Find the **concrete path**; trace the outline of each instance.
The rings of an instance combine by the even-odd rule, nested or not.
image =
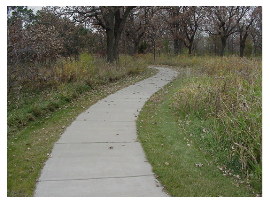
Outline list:
[[[126,196],[130,197],[141,196],[167,196],[163,191],[161,186],[155,178],[150,164],[146,160],[143,150],[140,144],[136,139],[136,119],[140,110],[151,95],[173,79],[178,73],[168,68],[156,67],[159,71],[156,75],[121,90],[99,101],[77,117],[75,121],[68,127],[54,147],[51,156],[46,163],[43,169],[36,188],[35,196],[96,196],[101,197]]]

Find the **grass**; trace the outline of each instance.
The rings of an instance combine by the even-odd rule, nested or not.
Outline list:
[[[66,105],[86,92],[92,90],[101,85],[107,84],[124,78],[124,77],[142,74],[146,71],[148,64],[145,60],[140,57],[135,58],[130,56],[121,56],[119,64],[112,65],[108,64],[101,58],[95,58],[88,54],[82,53],[78,61],[71,61],[60,58],[58,62],[48,69],[48,67],[40,67],[37,73],[39,76],[32,81],[29,79],[21,79],[17,81],[17,84],[8,95],[8,116],[7,120],[8,124],[8,137],[25,127],[30,123],[44,117],[48,116],[53,112],[57,110],[62,106]]]
[[[153,97],[144,108],[138,120],[138,133],[149,160],[155,172],[169,193],[174,196],[253,196],[261,193],[261,62],[257,59],[240,59],[236,57],[192,57],[182,56],[172,57],[161,55],[154,63],[173,66],[181,72],[185,67],[188,74],[172,83]],[[79,61],[69,61],[61,59],[52,67],[39,69],[42,78],[37,78],[33,81],[21,79],[8,96],[8,196],[32,196],[36,181],[45,162],[49,156],[54,143],[78,114],[103,97],[137,81],[149,76],[154,73],[146,68],[151,62],[150,55],[133,57],[121,55],[119,64],[110,66],[101,59],[87,54],[81,54]]]
[[[99,83],[89,87],[81,77],[81,81],[66,82],[56,85],[52,88],[46,88],[42,91],[38,90],[34,92],[25,91],[20,94],[15,102],[11,100],[8,107],[8,122],[9,126],[8,141],[8,158],[8,172],[7,176],[8,192],[7,196],[32,196],[35,188],[36,182],[44,165],[50,154],[53,146],[65,129],[74,119],[80,113],[100,99],[126,86],[153,75],[155,71],[148,69],[139,66],[144,64],[137,63],[137,66],[129,61],[132,73],[127,71],[114,80],[107,79],[108,75],[112,78],[121,73],[117,73],[113,76],[111,75],[119,70],[112,70],[120,67],[112,67],[111,74],[105,73],[98,74],[104,81],[99,80]],[[28,116],[34,118],[29,120]],[[133,60],[129,58],[127,60]],[[103,74],[107,74],[105,77]],[[20,122],[14,122],[18,120]]]
[[[261,195],[261,189],[261,73],[261,64],[259,60],[247,59],[240,59],[236,57],[226,57],[222,58],[216,57],[176,57],[172,60],[164,59],[161,63],[179,65],[182,68],[175,68],[183,72],[183,67],[189,67],[188,75],[181,77],[153,98],[144,108],[139,118],[138,125],[138,133],[148,158],[153,166],[154,170],[170,194],[177,196],[238,196]],[[194,163],[203,163],[203,167],[196,168]],[[239,185],[239,187],[231,187],[232,184]],[[216,170],[221,170],[218,177]],[[246,185],[248,189],[240,185]],[[203,192],[199,187],[204,188]],[[219,185],[224,185],[224,189]],[[214,179],[213,174],[216,174]]]
[[[222,175],[213,163],[213,160],[194,146],[189,137],[182,133],[176,117],[170,105],[171,100],[170,99],[175,90],[174,86],[178,85],[181,81],[177,80],[154,96],[147,102],[139,116],[137,126],[139,138],[145,150],[148,160],[153,167],[154,172],[165,188],[168,193],[173,196],[249,196],[250,194],[248,190],[242,186],[237,187],[238,183]]]

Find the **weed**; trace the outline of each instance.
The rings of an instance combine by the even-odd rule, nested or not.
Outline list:
[[[201,128],[201,120],[197,118],[191,118],[179,119],[179,109],[175,110],[172,106],[175,98],[173,96],[183,85],[188,84],[183,78],[179,78],[152,96],[143,108],[137,120],[137,128],[139,139],[143,146],[148,160],[151,164],[155,173],[168,193],[173,196],[187,197],[202,196],[252,196],[250,189],[243,183],[219,171],[215,162],[216,153],[214,157],[205,152],[198,144],[201,140],[197,136],[203,134],[205,135],[210,132],[208,128]],[[191,134],[191,129],[195,130]]]
[[[235,57],[211,57],[207,56],[201,57],[189,57],[185,56],[167,57],[161,56],[157,62],[176,66],[175,68],[181,71],[187,67],[191,68],[196,74],[190,77],[180,78],[184,82],[177,89],[172,96],[171,108],[174,109],[182,132],[188,137],[192,134],[191,139],[203,150],[215,158],[216,163],[224,166],[233,173],[246,180],[247,184],[251,184],[257,193],[261,193],[261,163],[262,125],[261,92],[262,88],[261,83],[261,63],[260,59],[251,59]]]
[[[43,78],[47,78],[42,83],[40,77],[32,81],[18,80],[16,84],[22,88],[15,88],[11,89],[8,98],[8,135],[12,134],[26,126],[30,122],[42,117],[46,116],[55,111],[64,105],[71,102],[78,97],[88,91],[102,85],[119,80],[129,75],[138,75],[145,71],[148,64],[146,63],[144,59],[139,57],[135,59],[133,57],[124,55],[120,56],[119,64],[110,65],[101,58],[95,58],[89,54],[83,52],[80,56],[78,61],[72,61],[65,59],[60,59],[54,64],[50,68],[46,67],[40,67],[38,75]]]

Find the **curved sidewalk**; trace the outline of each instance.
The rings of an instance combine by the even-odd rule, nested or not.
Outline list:
[[[116,92],[99,101],[77,117],[75,121],[69,126],[58,141],[54,146],[51,157],[47,161],[42,171],[36,187],[35,196],[65,196],[112,197],[116,196],[119,197],[126,196],[130,197],[141,196],[168,196],[163,191],[161,186],[155,178],[150,164],[146,160],[143,150],[139,142],[137,142],[136,125],[136,119],[141,109],[150,96],[177,76],[177,72],[167,68],[155,67],[160,71],[154,76],[139,82]]]

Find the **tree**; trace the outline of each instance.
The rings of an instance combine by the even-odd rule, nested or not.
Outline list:
[[[8,20],[8,24],[12,24],[13,21],[16,20],[20,19],[23,22],[22,27],[24,23],[25,26],[26,25],[30,24],[34,21],[36,16],[34,15],[33,11],[26,6],[8,6],[7,9]]]
[[[7,29],[8,33],[8,87],[11,88],[16,81],[33,81],[38,80],[42,77],[40,73],[40,65],[52,68],[53,62],[55,62],[58,57],[63,56],[69,56],[73,55],[78,56],[79,52],[84,45],[83,36],[88,33],[81,25],[76,25],[67,18],[61,18],[55,15],[47,9],[45,8],[33,15],[31,10],[28,10],[27,7],[13,7],[8,9],[8,25]],[[51,71],[52,75],[53,71]]]
[[[220,37],[221,43],[220,55],[223,56],[224,54],[225,49],[227,40],[229,36],[236,32],[237,32],[237,27],[240,21],[243,17],[245,15],[246,9],[238,6],[231,6],[227,7],[223,6],[216,6],[214,7],[206,7],[206,8],[208,12],[207,18],[205,22],[205,31],[206,31],[211,35],[217,35]]]
[[[182,18],[182,11],[183,7],[181,6],[179,7],[164,7],[165,10],[164,11],[166,12],[162,12],[163,16],[164,16],[164,20],[168,26],[167,30],[168,29],[170,30],[173,40],[174,54],[176,55],[180,54],[182,47],[182,40],[180,36],[182,34],[181,25],[180,19]]]
[[[162,33],[164,33],[164,27],[161,18],[162,17],[159,12],[159,7],[150,7],[150,9],[148,11],[149,18],[152,20],[148,23],[146,34],[146,38],[149,40],[152,47],[154,59],[155,62],[156,57],[157,47],[159,51],[160,49],[160,44],[159,42],[161,38],[162,40]]]
[[[188,6],[181,6],[179,7],[165,7],[165,9],[164,18],[168,26],[168,28],[171,32],[173,39],[174,52],[176,55],[180,53],[182,48],[182,44],[184,43],[184,45],[188,48],[189,52],[189,54],[191,54],[194,47],[194,42],[195,36],[201,23],[202,17],[203,17],[202,12],[203,11],[202,7]]]
[[[240,57],[243,57],[244,53],[245,46],[247,37],[248,37],[250,30],[251,27],[255,19],[255,15],[256,9],[254,11],[254,7],[243,7],[241,8],[245,10],[245,15],[243,17],[240,21],[238,25],[238,29],[240,40],[239,38],[240,48]]]
[[[80,22],[90,22],[96,26],[100,26],[104,29],[106,33],[107,49],[107,62],[112,63],[118,61],[119,57],[119,44],[121,36],[123,30],[128,16],[131,10],[136,7],[130,6],[95,6],[83,7],[68,7],[62,10],[62,14],[68,15],[72,16],[75,21]]]
[[[62,56],[69,57],[74,56],[76,60],[77,59],[80,51],[86,46],[86,42],[87,42],[86,36],[90,38],[92,36],[88,35],[92,32],[91,31],[86,29],[80,24],[76,24],[69,19],[70,18],[64,17],[62,18],[56,15],[52,12],[51,8],[46,8],[45,6],[42,10],[37,12],[36,24],[43,25],[48,28],[49,31],[52,27],[56,30],[57,34],[58,32],[58,37],[57,38],[62,40],[62,47],[60,55]]]
[[[127,21],[125,29],[125,35],[129,41],[130,40],[133,44],[132,51],[131,53],[134,54],[138,54],[139,52],[139,47],[141,42],[147,31],[147,30],[149,27],[151,19],[153,16],[149,15],[151,7],[136,7],[138,8],[132,10],[129,15]]]
[[[253,45],[253,55],[257,54],[258,50],[260,53],[262,50],[262,7],[256,7],[253,13],[254,18],[255,18],[253,23],[251,27],[250,28],[250,32],[249,32],[252,39]]]
[[[189,55],[191,55],[194,47],[194,42],[195,36],[202,21],[203,13],[203,8],[201,7],[197,7],[193,6],[191,7],[183,7],[183,14],[181,19],[178,20],[180,20],[180,24],[182,28],[182,33],[181,37],[185,45],[188,49],[189,51]]]
[[[30,24],[32,24],[35,19],[35,15],[34,15],[32,10],[27,8],[26,6],[8,6],[7,9],[7,41],[8,59],[8,63],[9,65],[18,63],[19,62],[21,57],[20,53],[23,48],[25,48],[24,43],[23,37],[24,31]]]

